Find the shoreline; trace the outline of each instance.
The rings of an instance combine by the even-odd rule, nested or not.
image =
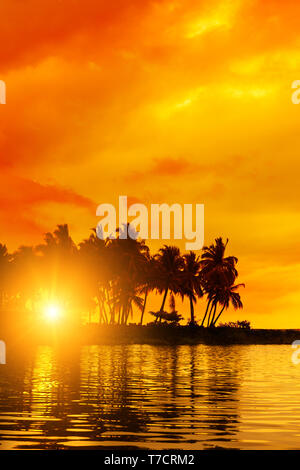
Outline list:
[[[221,327],[211,328],[184,326],[148,325],[143,326],[134,324],[125,326],[115,325],[100,325],[92,324],[78,327],[70,326],[63,328],[55,328],[44,330],[16,330],[8,332],[0,331],[0,338],[8,343],[26,343],[40,345],[51,344],[70,345],[74,344],[85,345],[124,345],[129,344],[170,345],[194,345],[198,344],[215,345],[235,345],[292,344],[295,340],[300,340],[300,329],[260,329],[226,328]]]
[[[96,331],[87,332],[88,344],[140,344],[163,345],[184,345],[205,344],[210,345],[253,344],[290,344],[296,340],[300,340],[300,329],[281,329],[277,330],[271,329],[249,329],[227,328],[207,328],[183,326],[172,327],[170,326],[146,326],[131,325],[124,327],[106,327],[105,336],[102,334],[98,336]]]

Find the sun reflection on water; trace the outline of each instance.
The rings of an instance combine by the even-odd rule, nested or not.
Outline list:
[[[234,346],[230,347],[192,346],[163,346],[129,345],[125,346],[89,346],[67,350],[45,346],[39,348],[20,362],[9,365],[0,379],[0,410],[1,448],[58,448],[110,446],[114,447],[133,446],[155,449],[170,448],[195,449],[219,446],[229,448],[295,448],[300,432],[300,410],[298,405],[299,383],[299,370],[290,362],[290,349],[286,346]]]

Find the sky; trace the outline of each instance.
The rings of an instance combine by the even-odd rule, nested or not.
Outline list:
[[[218,236],[229,237],[228,254],[239,257],[239,281],[247,284],[241,293],[244,305],[243,312],[228,311],[224,320],[247,319],[257,328],[300,328],[300,295],[299,142],[300,107],[291,102],[292,82],[300,78],[300,3],[295,1],[256,0],[216,1],[82,0],[0,1],[1,18],[0,39],[0,79],[5,81],[7,90],[6,104],[0,106],[0,240],[12,251],[19,246],[40,243],[45,232],[54,230],[57,223],[68,223],[74,240],[79,243],[97,223],[96,208],[101,203],[117,204],[119,195],[127,195],[130,200],[146,203],[200,203],[205,205],[205,244],[210,244]],[[195,311],[199,318],[203,304],[199,303]]]

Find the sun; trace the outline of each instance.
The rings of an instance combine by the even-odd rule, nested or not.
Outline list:
[[[50,321],[57,321],[59,318],[61,314],[61,309],[59,305],[55,304],[47,304],[44,310],[45,318]]]

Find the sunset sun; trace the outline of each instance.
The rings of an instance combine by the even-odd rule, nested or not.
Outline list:
[[[48,321],[54,322],[58,320],[61,315],[61,309],[59,305],[57,304],[47,304],[44,309],[44,313],[45,317]]]

